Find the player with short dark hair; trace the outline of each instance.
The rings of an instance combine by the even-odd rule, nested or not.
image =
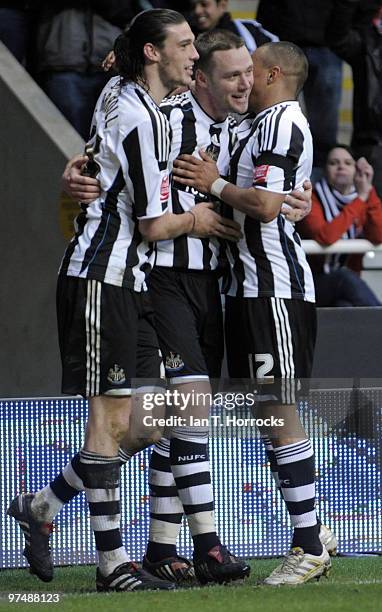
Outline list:
[[[202,162],[188,156],[176,162],[175,177],[181,183],[210,193],[231,207],[232,215],[241,225],[243,236],[237,245],[228,248],[232,277],[226,305],[228,360],[231,375],[242,377],[243,373],[236,370],[236,358],[238,354],[247,374],[259,382],[259,417],[273,415],[284,418],[286,425],[281,431],[276,427],[266,432],[269,438],[268,449],[277,468],[281,490],[294,528],[292,548],[282,564],[264,581],[268,584],[299,584],[326,573],[330,567],[329,555],[318,537],[320,529],[315,508],[314,465],[313,450],[295,409],[296,394],[300,384],[310,377],[316,332],[313,279],[295,227],[279,213],[286,194],[303,186],[304,180],[310,177],[312,165],[312,140],[308,125],[296,99],[307,73],[307,61],[301,50],[290,42],[266,43],[254,53],[254,83],[250,99],[250,109],[256,112],[255,120],[242,123],[239,129],[239,141],[231,159],[230,183],[220,177],[215,165],[204,153]]]
[[[208,240],[187,236],[181,236],[171,241],[159,241],[156,246],[156,262],[149,280],[149,288],[155,312],[155,323],[165,364],[166,374],[170,387],[179,391],[211,394],[210,378],[220,377],[223,352],[223,333],[221,303],[218,283],[219,239],[213,236]],[[203,147],[217,162],[223,174],[227,171],[233,138],[232,121],[228,116],[229,112],[246,112],[252,81],[252,61],[243,41],[233,34],[222,31],[205,33],[198,38],[196,45],[200,59],[196,62],[195,89],[165,100],[160,107],[168,118],[172,129],[172,158],[186,152],[195,154]],[[208,426],[172,429],[169,452],[172,470],[194,542],[194,569],[200,582],[221,582],[246,576],[249,572],[249,566],[233,557],[221,543],[214,530],[213,495],[208,465]],[[152,513],[150,539],[144,563],[146,569],[154,571],[167,551],[167,557],[176,558],[176,540],[181,525],[182,513],[172,514],[164,477],[161,488],[157,471],[153,489],[161,499],[161,512]],[[210,200],[207,195],[172,182],[172,210],[176,213],[193,210],[198,203]],[[203,405],[193,402],[191,414],[207,419],[209,414],[209,402]],[[165,449],[156,448],[153,454],[159,465],[162,460],[157,454]],[[184,465],[185,449],[190,459]],[[160,523],[153,542],[154,527]],[[166,548],[160,541],[166,537]]]

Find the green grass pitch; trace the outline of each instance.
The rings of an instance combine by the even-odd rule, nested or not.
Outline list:
[[[87,566],[56,568],[54,581],[44,584],[25,570],[4,570],[0,572],[0,609],[24,611],[33,609],[65,611],[148,612],[251,612],[258,610],[262,612],[329,612],[333,611],[376,612],[382,609],[382,557],[371,556],[355,558],[334,558],[332,570],[328,579],[323,578],[319,581],[296,587],[266,587],[258,584],[277,564],[278,560],[256,560],[251,562],[252,568],[251,576],[245,583],[238,586],[217,586],[167,592],[100,594],[95,593],[95,568]],[[8,593],[58,593],[60,597],[59,603],[9,603]]]

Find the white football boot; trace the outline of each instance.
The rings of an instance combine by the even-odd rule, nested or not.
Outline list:
[[[283,562],[273,570],[271,574],[264,580],[264,584],[276,586],[284,584],[293,585],[302,584],[314,579],[319,580],[322,575],[327,575],[331,566],[329,554],[324,546],[322,554],[318,556],[306,553],[299,547],[293,547],[284,558]]]
[[[321,524],[319,535],[319,538],[322,544],[326,549],[330,556],[336,556],[337,552],[337,547],[338,543],[336,535],[325,525]]]

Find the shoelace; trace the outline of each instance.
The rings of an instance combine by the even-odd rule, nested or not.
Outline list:
[[[297,551],[299,552],[293,551],[287,555],[284,559],[284,560],[280,569],[280,573],[282,572],[288,574],[292,574],[303,556],[303,552]]]

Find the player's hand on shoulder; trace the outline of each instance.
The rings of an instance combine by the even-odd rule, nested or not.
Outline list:
[[[203,193],[210,193],[210,189],[212,184],[220,175],[215,162],[205,151],[201,150],[199,152],[201,159],[196,158],[192,155],[185,154],[180,156],[174,161],[173,174],[175,178],[179,183],[193,187]]]
[[[107,72],[115,68],[116,59],[115,54],[113,50],[111,50],[103,60],[101,65],[104,71]]]
[[[312,206],[312,185],[310,181],[306,180],[303,185],[304,191],[295,190],[286,196],[285,201],[281,208],[281,212],[286,218],[288,220],[292,222],[297,222],[302,220],[310,213]]]
[[[90,177],[84,176],[81,173],[85,166],[88,159],[88,157],[83,155],[77,155],[68,161],[62,176],[62,186],[64,191],[75,200],[83,203],[88,204],[95,200],[100,194],[100,188],[98,180]]]
[[[194,227],[192,235],[202,238],[213,236],[216,236],[230,241],[237,242],[242,236],[239,224],[233,220],[225,218],[214,211],[214,204],[210,202],[205,202],[196,205],[192,210],[195,220]]]

